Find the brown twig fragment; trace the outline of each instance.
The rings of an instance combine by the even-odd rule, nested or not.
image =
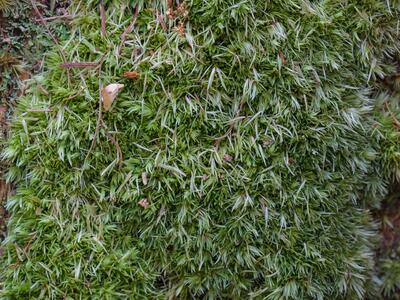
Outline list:
[[[129,26],[127,27],[121,35],[121,42],[118,48],[117,54],[118,53],[119,56],[119,54],[126,40],[128,34],[132,32],[136,23],[138,15],[139,15],[139,6],[137,5],[136,4],[135,9],[134,17],[133,19]]]
[[[115,147],[117,152],[117,157],[118,161],[117,163],[119,167],[122,165],[123,159],[123,154],[120,146],[117,139],[112,136],[107,130],[106,133],[106,134],[108,138]]]
[[[31,3],[35,12],[39,17],[39,21],[45,26],[50,36],[54,42],[54,43],[58,45],[58,41],[54,36],[49,28],[47,23],[45,19],[43,17],[36,5],[36,1],[35,0],[31,0]]]
[[[97,143],[97,139],[102,123],[102,99],[101,94],[102,86],[100,83],[99,88],[99,101],[98,114],[97,118],[95,131],[93,139],[91,145],[85,158],[85,162],[87,160]]]
[[[106,14],[103,1],[101,1],[100,8],[101,25],[101,33],[102,37],[105,37],[106,35]]]
[[[94,136],[88,152],[85,157],[85,161],[88,159],[90,154],[96,146],[97,142],[97,138],[99,134],[100,130],[101,124],[103,121],[103,113],[102,108],[103,100],[101,96],[101,92],[103,89],[103,87],[100,81],[99,82],[99,112],[97,113],[96,128],[94,131]],[[102,64],[100,64],[98,69],[99,75],[99,79],[100,77]]]
[[[61,66],[59,67],[67,69],[76,68],[94,68],[98,66],[99,64],[99,62],[65,62],[59,65]]]
[[[58,45],[59,50],[60,54],[61,55],[64,62],[65,64],[66,62],[66,56],[64,52],[60,46],[57,39],[55,37],[52,33],[47,23],[40,12],[36,5],[36,4],[35,0],[31,0],[31,3],[35,12],[39,17],[40,21],[46,28],[50,36],[56,45]],[[71,83],[70,74],[68,68],[67,71],[68,85],[72,84]]]
[[[98,114],[97,118],[95,131],[93,139],[90,147],[86,155],[85,160],[86,161],[89,157],[93,150],[97,144],[97,139],[101,128],[102,126],[105,130],[106,134],[108,138],[115,147],[117,152],[117,159],[118,159],[117,163],[119,167],[121,167],[123,160],[123,154],[121,148],[117,139],[108,131],[106,126],[103,120],[102,113],[102,105],[103,101],[102,96],[102,91],[103,89],[101,84],[99,84],[99,101]],[[100,74],[100,69],[99,72]]]

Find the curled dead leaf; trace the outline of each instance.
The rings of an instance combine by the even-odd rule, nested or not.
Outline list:
[[[109,111],[111,107],[112,104],[117,96],[119,92],[124,86],[123,84],[114,83],[106,86],[106,87],[102,89],[101,93],[103,105],[103,107],[105,111]]]
[[[136,71],[127,71],[123,73],[123,77],[130,79],[138,79],[140,77],[140,73]]]

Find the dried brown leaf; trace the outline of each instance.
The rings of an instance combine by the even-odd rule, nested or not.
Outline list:
[[[101,93],[103,105],[103,107],[105,111],[109,111],[111,107],[112,104],[117,96],[119,92],[124,86],[123,84],[113,83],[106,86],[106,87],[102,89]]]
[[[127,71],[123,73],[123,77],[131,79],[136,79],[140,78],[140,73],[136,71]]]

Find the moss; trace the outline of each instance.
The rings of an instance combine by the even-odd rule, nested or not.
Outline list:
[[[371,243],[373,232],[369,212],[361,207],[362,188],[369,185],[368,202],[373,203],[386,192],[386,179],[370,175],[378,168],[380,127],[375,127],[370,96],[376,80],[391,70],[383,58],[398,54],[396,25],[398,21],[397,3],[377,0],[360,1],[208,1],[192,0],[179,8],[160,1],[139,1],[137,22],[125,40],[120,37],[132,21],[136,8],[122,1],[107,1],[107,36],[101,37],[97,0],[71,7],[83,16],[74,19],[70,37],[61,42],[68,61],[103,61],[101,69],[72,69],[69,74],[58,66],[64,61],[56,47],[48,56],[45,73],[32,84],[28,95],[20,99],[5,157],[15,163],[8,178],[17,181],[19,188],[7,204],[11,214],[4,264],[2,296],[6,298],[61,298],[105,299],[126,298],[239,299],[243,298],[292,299],[362,299],[372,262]],[[103,112],[103,122],[97,136],[95,130],[98,114],[99,88],[113,82],[126,84],[110,112]],[[122,77],[125,71],[137,71],[141,76],[135,80]],[[89,151],[93,138],[97,140],[93,151]]]
[[[0,0],[0,11],[7,11],[11,9],[13,3],[11,2],[13,1],[7,0]]]

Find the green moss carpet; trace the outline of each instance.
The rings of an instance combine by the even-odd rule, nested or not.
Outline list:
[[[20,99],[12,126],[11,136],[3,156],[13,163],[7,178],[17,183],[17,191],[6,204],[10,212],[9,231],[2,260],[1,295],[6,299],[364,299],[373,263],[372,247],[374,228],[366,206],[378,205],[394,172],[389,162],[396,161],[398,135],[387,136],[385,124],[376,113],[373,95],[378,81],[394,71],[389,61],[397,55],[399,1],[376,0],[289,0],[129,1],[105,1],[105,31],[102,35],[99,1],[75,1],[70,10],[74,15],[69,36],[61,39],[45,57],[45,72],[31,81],[28,94]],[[124,84],[110,110],[99,113],[100,89],[112,83]],[[59,65],[66,62],[96,62],[85,66]],[[382,145],[392,142],[395,146],[383,154]]]

